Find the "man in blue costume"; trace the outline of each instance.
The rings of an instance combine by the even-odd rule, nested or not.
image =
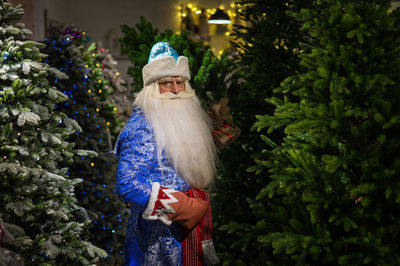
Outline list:
[[[190,75],[188,59],[179,55],[168,43],[160,42],[153,46],[148,63],[142,70],[144,87],[138,94],[134,103],[135,107],[131,116],[121,133],[116,145],[116,154],[119,160],[116,187],[122,199],[132,205],[126,237],[126,265],[202,265],[216,263],[215,251],[210,239],[201,242],[199,250],[190,255],[192,249],[183,246],[182,241],[194,231],[202,233],[199,223],[204,224],[204,217],[211,216],[208,202],[200,198],[187,196],[197,191],[201,194],[213,181],[216,171],[216,150],[213,142],[208,114],[202,109],[199,101],[189,83]],[[206,256],[205,261],[201,258],[198,254]],[[194,259],[188,258],[193,255]]]

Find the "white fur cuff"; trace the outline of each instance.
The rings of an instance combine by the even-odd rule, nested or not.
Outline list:
[[[157,220],[158,218],[158,216],[152,214],[154,210],[155,205],[159,193],[160,185],[158,182],[154,182],[153,184],[152,182],[152,190],[147,207],[142,216],[143,219],[148,220]]]
[[[171,225],[172,221],[168,219],[167,213],[175,213],[175,210],[168,204],[178,202],[178,200],[170,193],[176,192],[175,190],[162,187],[160,185],[157,181],[152,184],[152,191],[149,200],[148,204],[142,216],[143,219],[148,220],[156,220],[158,219],[167,225]]]

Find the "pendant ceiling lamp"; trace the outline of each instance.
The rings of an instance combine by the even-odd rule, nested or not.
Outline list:
[[[231,22],[231,21],[229,17],[223,10],[219,8],[219,0],[218,2],[218,8],[214,14],[212,15],[211,16],[208,21],[209,24],[230,24]]]

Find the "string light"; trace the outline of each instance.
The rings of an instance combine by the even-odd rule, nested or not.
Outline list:
[[[241,9],[239,8],[241,5],[234,2],[231,2],[228,6],[227,8],[231,8],[226,10],[230,17],[231,16],[236,16],[236,11],[234,10],[238,9],[238,12],[241,12]],[[202,13],[201,8],[197,7],[196,5],[192,3],[188,3],[186,8],[188,8],[197,15],[199,15]],[[184,18],[188,15],[187,14],[184,10],[183,5],[178,5],[177,8],[177,17],[180,18]],[[215,8],[207,8],[205,12],[208,17],[209,17],[217,11],[217,9]],[[225,6],[221,4],[217,7],[220,9],[225,9]]]
[[[82,79],[79,84],[91,84],[84,87],[74,84],[66,89],[64,93],[72,100],[68,102],[71,104],[75,96],[75,92],[81,90],[87,93],[91,93],[96,92],[101,93],[105,90],[102,95],[106,96],[108,91],[109,86],[107,86],[108,80],[102,77],[102,71],[105,67],[102,64],[95,61],[98,54],[89,52],[89,58],[85,59],[88,63],[84,65],[85,69],[75,65],[75,69],[82,69],[82,73],[80,77]],[[95,118],[96,114],[92,111],[100,112],[101,107],[82,106],[82,109],[75,109],[69,118],[77,119],[77,116]],[[122,226],[121,227],[122,221],[121,220],[111,226],[103,226],[102,221],[93,221],[90,230],[97,230],[97,228],[108,232],[114,234],[121,232]],[[84,135],[85,141],[96,140],[100,143],[105,143],[105,133],[100,133],[100,138],[90,135],[80,134],[77,130],[76,135]],[[115,243],[109,240],[107,251],[117,253],[123,256],[124,252],[117,247]],[[101,191],[99,195],[106,204],[107,204],[113,200],[105,195],[109,192]],[[68,64],[68,68],[64,66],[59,69],[62,71],[68,72],[74,67],[71,60],[64,63]],[[86,159],[88,164],[95,169],[98,167],[98,163],[90,162],[88,158],[82,156],[81,159]],[[108,133],[111,130],[102,123],[95,124],[98,129],[104,128]],[[88,190],[80,192],[80,196],[88,198],[93,193],[86,191]],[[108,217],[115,217],[116,222],[118,214],[108,213],[109,214],[101,217],[101,219],[108,219]],[[94,181],[91,185],[96,188],[102,185],[103,188],[107,186],[106,184],[97,184]],[[42,160],[38,155],[32,156],[34,160]],[[107,126],[113,123],[114,119],[106,122]],[[80,38],[81,34],[75,33],[73,36]],[[121,74],[117,71],[114,75],[118,77]],[[95,94],[90,97],[90,98],[96,100]],[[100,173],[96,173],[100,178],[95,180],[101,180]],[[57,46],[53,47],[57,51],[59,50]],[[111,165],[109,161],[106,165]],[[112,109],[115,111],[118,109],[114,108]],[[94,82],[94,86],[90,82]],[[22,134],[18,133],[18,137]],[[8,157],[4,156],[4,160]],[[82,35],[86,34],[84,31]],[[99,98],[103,99],[100,95]],[[38,127],[37,130],[41,130]],[[88,182],[88,179],[84,180]],[[108,106],[106,107],[108,111]],[[55,45],[56,41],[54,41]],[[49,46],[50,50],[51,46]]]

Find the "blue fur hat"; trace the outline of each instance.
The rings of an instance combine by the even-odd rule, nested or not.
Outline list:
[[[151,50],[150,55],[148,59],[148,63],[152,62],[153,61],[158,58],[166,57],[167,56],[171,56],[174,58],[175,62],[177,61],[179,56],[178,54],[170,44],[165,42],[159,42],[155,44],[154,44]]]
[[[148,65],[147,63],[142,70],[144,86],[148,85],[154,81],[164,77],[175,76],[181,76],[190,81],[190,73],[188,61],[187,57],[183,56],[179,56],[178,54],[169,43],[163,42],[158,42],[152,47],[148,61]]]

